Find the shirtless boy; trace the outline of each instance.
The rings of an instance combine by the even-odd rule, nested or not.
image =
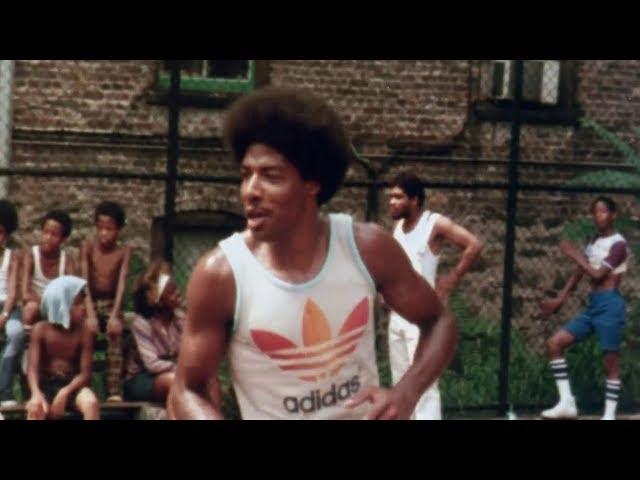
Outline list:
[[[84,288],[87,281],[73,276],[62,276],[50,283],[43,294],[42,313],[48,322],[40,322],[33,327],[29,353],[28,379],[31,392],[31,397],[27,404],[27,420],[62,419],[68,404],[74,406],[82,415],[85,420],[99,420],[99,404],[95,395],[88,386],[91,378],[93,351],[93,336],[85,324],[86,313]]]
[[[94,334],[107,331],[107,357],[106,388],[108,396],[107,401],[122,401],[122,372],[123,368],[122,339],[123,324],[122,307],[131,250],[129,246],[117,244],[121,231],[125,223],[125,214],[121,206],[113,202],[102,202],[95,209],[94,218],[96,230],[95,239],[84,242],[81,248],[81,259],[82,275],[88,282],[87,306],[88,312],[88,326]]]

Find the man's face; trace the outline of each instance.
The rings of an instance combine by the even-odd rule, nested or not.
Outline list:
[[[98,215],[95,225],[97,238],[101,246],[106,247],[111,247],[116,243],[120,233],[120,229],[115,221],[112,217],[105,215]]]
[[[40,245],[41,249],[44,253],[52,253],[60,249],[62,244],[66,238],[63,235],[63,226],[58,222],[52,219],[47,219],[42,228]]]
[[[287,234],[300,220],[309,201],[313,201],[319,190],[319,183],[312,181],[304,181],[301,177],[299,171],[279,152],[263,144],[256,143],[250,146],[241,163],[241,199],[247,220],[247,227],[255,237],[263,241],[269,241]]]
[[[394,220],[399,220],[408,217],[412,206],[417,206],[417,199],[410,199],[400,187],[397,186],[392,188],[389,194],[389,213]]]
[[[603,202],[599,201],[593,206],[592,213],[593,218],[596,226],[599,231],[605,230],[611,226],[615,220],[616,214],[608,209],[607,205]]]
[[[84,320],[86,316],[86,312],[85,301],[86,296],[84,292],[82,292],[77,295],[73,304],[70,309],[70,316],[71,324],[76,327],[80,326]]]

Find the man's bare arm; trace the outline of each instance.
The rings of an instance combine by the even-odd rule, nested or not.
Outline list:
[[[89,328],[93,331],[97,330],[97,322],[94,301],[90,286],[89,269],[89,256],[90,242],[86,241],[82,243],[80,250],[81,270],[81,275],[87,282],[85,289],[86,293],[85,300],[85,304],[87,311]]]
[[[593,268],[589,263],[583,252],[578,249],[568,240],[564,240],[560,243],[560,247],[563,253],[572,260],[583,272],[596,281],[601,281],[612,272],[612,268],[606,265],[603,265],[597,269]]]
[[[39,322],[32,329],[28,353],[28,360],[27,377],[29,386],[32,396],[43,396],[39,386],[39,377],[41,357],[41,344],[43,336],[43,331],[46,326],[45,322]]]
[[[569,293],[573,291],[584,275],[583,268],[577,267],[567,281],[563,289],[558,293],[556,297],[550,300],[543,301],[540,305],[543,317],[547,317],[559,310],[569,297]]]
[[[457,343],[457,330],[454,318],[448,310],[444,309],[435,292],[424,279],[413,269],[407,256],[398,243],[380,227],[372,224],[356,224],[355,229],[356,241],[365,263],[386,303],[397,313],[420,328],[421,336],[413,364],[392,391],[397,397],[397,406],[390,410],[397,410],[399,418],[409,418],[421,394],[442,374],[452,357]],[[381,411],[379,417],[374,413],[372,418],[394,418]]]
[[[15,251],[12,252],[9,272],[7,297],[2,310],[4,320],[6,321],[14,308],[17,295],[18,269],[19,269],[20,259],[19,252]],[[2,329],[4,321],[0,317],[0,330]]]
[[[31,300],[35,300],[37,296],[32,289],[32,280],[33,276],[34,260],[31,252],[28,248],[23,255],[22,289],[22,295],[21,295],[23,303],[25,303]]]
[[[458,247],[463,250],[457,265],[445,276],[441,278],[437,284],[436,289],[444,300],[450,295],[462,278],[468,271],[479,256],[483,248],[482,244],[477,237],[465,228],[446,217],[440,217],[436,222],[433,234],[437,236],[441,236]]]
[[[233,318],[236,292],[234,278],[230,267],[220,247],[207,254],[198,262],[190,279],[187,291],[187,314],[183,330],[175,380],[168,398],[168,408],[176,419],[222,419],[222,408],[220,397],[211,395],[211,389],[217,385],[217,372],[227,349],[227,329]]]

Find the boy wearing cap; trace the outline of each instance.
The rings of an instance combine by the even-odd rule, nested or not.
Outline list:
[[[43,293],[41,308],[42,317],[49,321],[37,323],[33,328],[29,349],[28,378],[32,398],[27,402],[27,420],[62,419],[68,405],[74,406],[82,415],[85,420],[98,420],[100,414],[98,400],[89,387],[92,369],[93,347],[93,335],[85,324],[86,311],[84,289],[87,281],[74,276],[62,276],[51,282]]]

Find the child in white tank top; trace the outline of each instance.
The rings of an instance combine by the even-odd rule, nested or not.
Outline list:
[[[40,300],[45,287],[54,279],[65,274],[71,275],[75,274],[75,264],[62,248],[64,243],[71,233],[72,225],[69,215],[62,211],[55,210],[47,213],[42,222],[41,239],[39,245],[34,246],[25,253],[25,259],[23,267],[22,286],[22,301],[23,305],[22,318],[27,330],[40,319]]]

